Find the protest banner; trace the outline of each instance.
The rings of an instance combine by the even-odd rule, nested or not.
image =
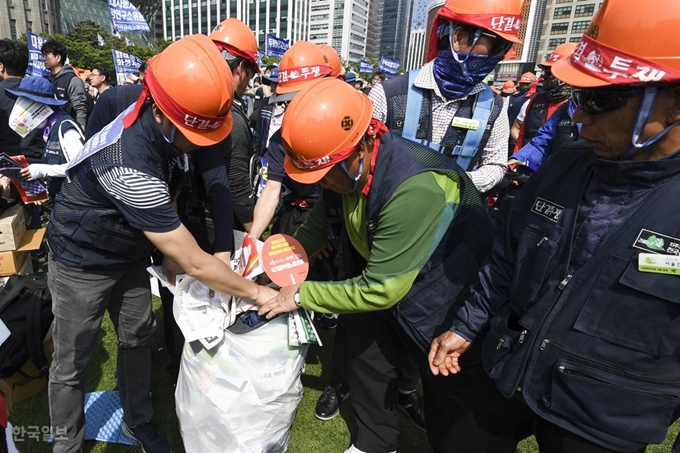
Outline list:
[[[41,36],[28,31],[26,33],[29,57],[28,67],[26,72],[26,76],[37,76],[42,77],[50,75],[50,71],[45,68],[44,61],[42,57],[41,47],[47,39]]]
[[[144,32],[151,32],[150,28],[144,17],[136,7],[127,0],[108,0],[108,2],[111,18],[114,26],[118,31],[127,32],[135,31]]]
[[[290,45],[290,40],[278,38],[270,34],[267,33],[265,43],[265,55],[274,57],[281,58]]]
[[[139,72],[139,68],[142,62],[142,60],[136,56],[114,49],[112,51],[116,75],[117,85],[123,85],[126,78],[130,75]]]
[[[392,75],[396,75],[400,65],[398,61],[387,58],[382,56],[379,63],[379,70],[388,74]]]

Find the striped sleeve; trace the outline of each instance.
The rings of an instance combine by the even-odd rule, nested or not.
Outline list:
[[[159,179],[130,168],[110,167],[100,168],[94,170],[98,180],[102,187],[109,195],[126,204],[137,209],[150,209],[170,202],[170,196],[168,187],[166,183]]]
[[[172,202],[167,183],[160,179],[131,168],[111,167],[94,169],[94,172],[100,184],[102,192],[108,197],[132,227],[145,231],[154,232],[167,232],[172,231],[179,227],[181,223],[176,213],[172,207]]]

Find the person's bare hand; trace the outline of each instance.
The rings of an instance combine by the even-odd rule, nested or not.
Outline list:
[[[298,290],[300,285],[293,285],[282,288],[275,297],[271,298],[263,304],[257,302],[261,307],[258,313],[262,316],[265,315],[267,319],[272,319],[280,314],[293,311],[299,308],[294,299],[295,294]]]
[[[432,341],[430,351],[428,355],[428,360],[431,371],[435,375],[441,374],[445,376],[458,373],[462,370],[458,362],[460,357],[472,344],[459,335],[452,331],[447,331]]]
[[[26,180],[30,180],[32,179],[29,167],[27,167],[22,168],[19,173],[21,179]]]
[[[3,197],[7,197],[10,193],[11,187],[11,179],[5,176],[1,176],[3,177],[0,177],[0,186],[1,194]]]

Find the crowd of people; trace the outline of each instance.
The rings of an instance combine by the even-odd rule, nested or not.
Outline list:
[[[28,208],[51,213],[47,229],[49,287],[52,295],[54,352],[49,375],[49,408],[52,426],[67,426],[67,435],[54,441],[54,452],[81,452],[85,431],[83,406],[86,374],[106,311],[118,335],[117,379],[123,410],[123,433],[141,443],[144,452],[170,452],[172,446],[152,423],[151,340],[156,328],[146,267],[152,258],[171,280],[186,273],[217,292],[250,299],[259,306],[256,324],[302,307],[321,314],[319,325],[335,329],[331,379],[318,401],[314,415],[328,421],[349,398],[358,429],[345,453],[385,453],[398,451],[400,409],[423,431],[434,452],[514,453],[520,441],[534,434],[541,453],[633,453],[664,440],[669,427],[680,417],[680,229],[672,216],[680,183],[680,51],[673,38],[680,16],[678,1],[605,0],[580,41],[558,46],[538,70],[493,88],[484,81],[519,39],[523,0],[448,0],[435,17],[425,66],[391,79],[377,72],[369,84],[344,67],[335,49],[301,40],[293,44],[275,66],[259,67],[255,34],[239,19],[226,19],[209,34],[184,37],[144,64],[139,79],[117,88],[107,67],[93,66],[87,80],[93,97],[69,64],[66,46],[50,40],[41,47],[50,78],[24,77],[29,57],[25,44],[0,39],[0,152],[25,155],[30,164],[21,177],[46,182],[51,203]],[[242,278],[231,269],[234,227],[256,238],[279,232],[295,236],[310,257],[310,275],[306,282],[277,289]],[[184,339],[172,316],[173,294],[161,290],[170,373],[177,380]],[[43,122],[26,132],[12,122],[17,104],[26,99],[47,113]]]

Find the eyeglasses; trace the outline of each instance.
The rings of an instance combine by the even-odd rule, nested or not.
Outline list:
[[[589,115],[598,115],[611,112],[617,110],[622,107],[627,103],[628,99],[644,92],[644,89],[616,90],[618,89],[584,89],[571,87],[572,98],[576,105],[581,108]]]
[[[513,47],[514,43],[505,39],[500,36],[490,32],[482,31],[480,35],[488,37],[494,40],[492,45],[489,51],[489,55],[493,55],[504,54],[508,53],[512,47]]]
[[[97,77],[102,76],[102,74],[91,73],[91,77]]]

